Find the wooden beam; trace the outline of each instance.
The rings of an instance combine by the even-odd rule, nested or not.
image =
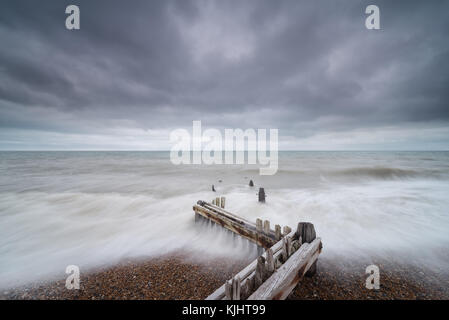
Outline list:
[[[254,225],[252,222],[227,211],[222,208],[217,208],[216,206],[212,206],[212,205],[206,202],[202,201],[198,201],[198,203],[197,204],[212,211],[219,213],[243,222]]]
[[[242,282],[253,274],[257,265],[257,259],[256,259],[248,265],[235,276],[239,276]],[[224,284],[214,292],[205,299],[207,300],[221,300],[225,295],[225,284]],[[273,254],[274,260],[276,260],[280,251],[282,247],[282,241],[278,241],[277,243],[273,245],[270,249],[272,250]],[[292,237],[295,235],[295,231],[290,231],[292,232],[286,236]],[[265,252],[261,255],[266,259],[267,257],[267,252]]]
[[[274,235],[269,235],[257,233],[254,227],[245,223],[231,219],[223,215],[218,215],[211,211],[204,208],[195,206],[195,212],[201,215],[211,221],[255,243],[259,246],[264,248],[268,248],[273,245],[276,241]]]
[[[257,228],[254,224],[227,212],[217,207],[210,206],[202,204],[204,205],[197,205],[193,206],[193,210],[200,215],[243,237],[253,242],[257,245],[265,249],[269,248],[277,242],[274,231],[270,230],[266,233],[261,233],[257,232]]]
[[[301,246],[279,269],[274,272],[272,276],[265,281],[247,300],[280,300],[285,299],[304,276],[305,274],[318,257],[321,250],[321,241],[318,237],[311,244],[306,243]]]

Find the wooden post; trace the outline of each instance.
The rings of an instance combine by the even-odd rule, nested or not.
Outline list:
[[[277,241],[279,241],[281,238],[281,229],[280,225],[275,225],[275,236]]]
[[[249,185],[250,187],[254,187],[254,184],[252,180],[250,180]]]
[[[241,286],[240,299],[243,300],[247,298],[249,294],[248,283],[249,283],[249,279],[244,279],[243,281],[242,279]]]
[[[216,206],[220,207],[220,197],[216,197],[216,202],[215,200]]]
[[[216,192],[215,187],[214,189],[214,185],[212,185],[212,191],[215,192]]]
[[[296,234],[298,238],[301,238],[303,243],[310,243],[316,239],[316,234],[314,226],[312,223],[304,222],[299,222],[298,225],[297,229]],[[317,268],[317,262],[316,260],[305,275],[309,277],[313,276],[316,272]]]
[[[228,279],[225,283],[225,296],[226,300],[232,300],[232,284]]]
[[[256,228],[257,232],[262,232],[262,220],[258,218],[257,220],[256,218]]]
[[[292,241],[291,237],[286,237],[287,240],[286,241],[287,256],[290,257],[292,253]]]
[[[281,254],[283,262],[285,263],[287,261],[288,257],[288,255],[287,242],[285,238],[283,238],[282,241],[282,254]]]
[[[300,240],[296,240],[292,241],[292,245],[291,243],[292,249],[292,253],[296,251],[300,248],[301,245],[300,242],[302,240],[298,239]]]
[[[287,262],[285,263],[260,286],[255,290],[253,294],[248,297],[248,300],[278,300],[286,298],[306,273],[317,258],[320,252],[321,242],[319,238],[310,243],[305,244],[289,258]]]
[[[265,259],[263,256],[259,256],[257,260],[257,263],[255,271],[255,288],[257,288],[262,284],[264,280],[265,266]]]
[[[242,291],[243,289],[243,286],[248,280],[247,284],[249,288],[249,292],[253,292],[255,288],[255,270],[257,266],[258,262],[258,257],[248,265],[236,275],[240,277],[242,285]],[[282,266],[282,264],[279,258],[282,248],[282,241],[278,241],[270,248],[273,253],[273,259],[275,263],[276,269]],[[206,300],[220,300],[226,297],[225,289],[226,283],[223,283],[223,285],[207,297]],[[292,231],[288,236],[293,237],[295,236],[296,231]],[[266,250],[262,256],[266,259],[268,259]],[[246,299],[247,296],[243,297],[243,291],[241,292],[241,299]]]
[[[260,235],[263,231],[263,224],[262,220],[258,218],[257,220],[256,218],[256,227],[257,237],[260,237]],[[263,248],[261,246],[257,246],[257,252],[258,256],[262,255],[263,253]]]
[[[265,203],[265,196],[266,198],[264,188],[259,188],[258,199],[259,202],[264,203]]]
[[[269,234],[270,232],[270,222],[267,220],[264,221],[263,229],[265,234]]]
[[[284,236],[290,233],[291,232],[291,228],[287,226],[284,226],[283,229],[283,234]]]
[[[240,277],[237,276],[232,279],[232,300],[240,300]]]
[[[221,197],[221,208],[223,208],[224,210],[225,206],[225,197]]]
[[[271,248],[267,249],[267,270],[270,274],[274,272],[275,270],[275,264],[273,256],[273,252]]]

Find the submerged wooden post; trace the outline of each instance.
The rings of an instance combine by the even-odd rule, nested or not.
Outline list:
[[[250,180],[249,185],[250,187],[254,187],[254,184],[252,180]]]
[[[212,185],[212,191],[215,192],[216,192],[215,187],[214,189],[214,185]]]
[[[265,193],[264,188],[259,188],[258,199],[259,202],[265,203]]]

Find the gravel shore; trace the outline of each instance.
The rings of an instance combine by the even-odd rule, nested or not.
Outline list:
[[[180,254],[144,260],[125,261],[115,266],[90,271],[86,274],[81,273],[80,282],[80,290],[66,290],[65,285],[65,279],[30,285],[0,292],[0,299],[148,299],[204,299],[234,274],[238,272],[251,261],[224,259],[214,259],[207,262],[195,262]],[[325,259],[320,259],[317,274],[313,277],[304,279],[294,290],[287,299],[449,299],[449,279],[443,275],[417,268],[377,263],[380,269],[381,277],[380,290],[369,290],[365,288],[366,275],[365,270],[366,265],[351,263],[342,266]]]

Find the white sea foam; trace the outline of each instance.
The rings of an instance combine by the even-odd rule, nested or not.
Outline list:
[[[115,263],[124,258],[145,257],[169,253],[181,249],[188,250],[194,259],[206,259],[217,256],[255,255],[254,247],[247,247],[246,242],[233,239],[219,228],[194,225],[192,206],[198,200],[210,200],[219,194],[227,197],[227,209],[251,220],[258,218],[267,219],[273,224],[295,226],[298,221],[312,221],[324,244],[323,257],[350,259],[377,256],[405,263],[424,263],[447,271],[447,250],[449,243],[449,197],[449,153],[320,153],[314,152],[280,153],[280,171],[274,176],[257,176],[257,168],[242,165],[220,166],[175,166],[170,163],[167,153],[0,153],[0,287],[14,286],[32,281],[64,276],[65,267],[71,263],[80,266],[81,272],[91,267]],[[258,204],[256,193],[259,186],[266,187],[267,204]],[[257,187],[251,189],[248,185],[249,179],[253,179]],[[212,183],[217,188],[217,194],[210,191]]]

